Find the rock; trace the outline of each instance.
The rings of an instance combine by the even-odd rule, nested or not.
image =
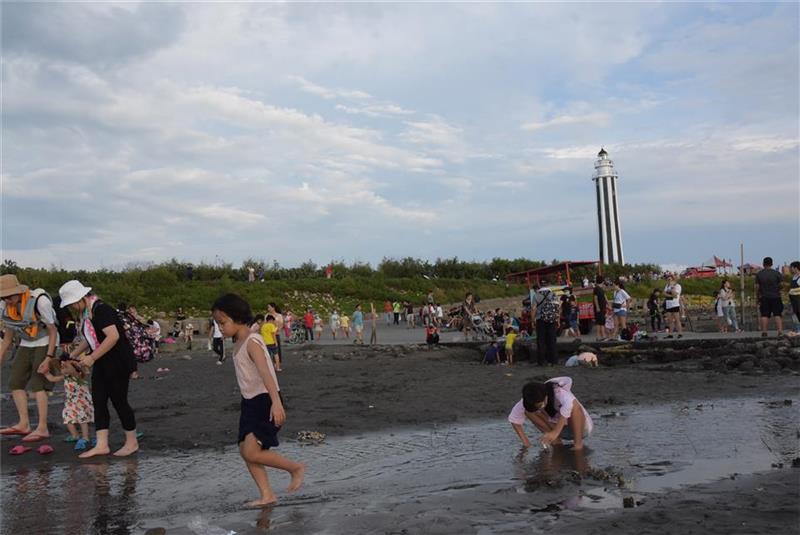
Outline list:
[[[147,530],[144,535],[165,535],[166,533],[166,529],[162,527],[155,527],[157,528],[152,528]]]
[[[755,363],[751,360],[747,360],[740,363],[737,368],[741,371],[752,371],[755,367]]]
[[[190,361],[192,360],[192,357],[189,355],[184,355],[180,357],[181,360]]]
[[[635,501],[633,497],[632,496],[628,496],[623,498],[623,507],[626,508],[633,508],[635,505]]]
[[[792,460],[792,467],[795,468],[800,468],[800,457],[797,457]]]

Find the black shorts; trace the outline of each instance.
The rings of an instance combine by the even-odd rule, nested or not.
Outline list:
[[[677,307],[672,307],[666,308],[665,312],[670,313],[679,313],[680,311],[680,306],[675,306]]]
[[[783,304],[780,298],[766,298],[762,297],[759,304],[760,316],[768,318],[772,316],[781,317],[783,313]]]
[[[270,419],[270,412],[272,405],[270,396],[267,393],[258,395],[251,399],[241,398],[241,410],[238,435],[238,443],[244,441],[247,435],[252,433],[262,449],[267,449],[279,446],[278,434],[280,427],[276,426]]]
[[[595,312],[595,324],[599,326],[604,326],[606,321],[606,315],[605,311],[601,312]]]

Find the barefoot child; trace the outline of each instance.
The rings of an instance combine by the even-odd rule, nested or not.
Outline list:
[[[291,477],[288,492],[295,492],[302,484],[305,466],[286,458],[270,449],[279,445],[277,434],[286,417],[279,391],[276,375],[262,338],[259,333],[252,333],[249,327],[253,320],[249,304],[236,294],[225,294],[212,305],[212,313],[225,337],[234,337],[235,341],[233,361],[242,398],[238,437],[240,453],[260,491],[260,498],[248,503],[247,507],[263,507],[276,503],[277,499],[271,488],[265,467],[279,468],[289,473]]]
[[[75,442],[75,451],[83,451],[89,447],[89,423],[94,423],[94,408],[87,378],[88,373],[74,361],[62,360],[60,364],[60,374],[55,375],[49,371],[43,375],[47,380],[54,383],[64,381],[64,408],[62,412],[63,421],[70,433],[65,442]],[[80,425],[80,434],[79,436],[76,424]]]
[[[571,392],[572,379],[568,377],[557,377],[542,383],[531,382],[524,385],[522,392],[522,398],[512,409],[508,417],[509,421],[525,447],[530,447],[530,442],[522,427],[527,417],[543,434],[540,440],[543,445],[560,445],[562,439],[575,441],[572,449],[577,450],[583,449],[583,439],[592,433],[593,423],[587,411]]]
[[[506,328],[505,339],[505,349],[506,361],[509,366],[513,365],[513,348],[515,340],[518,335],[518,333],[510,326]]]

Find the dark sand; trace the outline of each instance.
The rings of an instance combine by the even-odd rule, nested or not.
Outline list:
[[[372,348],[349,346],[288,348],[284,373],[278,374],[289,415],[280,437],[290,442],[299,430],[320,431],[334,438],[377,432],[495,420],[503,423],[511,406],[518,400],[523,383],[565,374],[574,378],[574,392],[593,414],[611,413],[616,407],[651,406],[679,402],[690,403],[747,397],[798,404],[800,341],[749,341],[730,342],[685,342],[668,345],[606,346],[600,356],[603,366],[598,369],[570,368],[543,368],[524,361],[513,367],[479,365],[480,349],[454,346],[428,351],[421,347],[383,346]],[[591,515],[560,515],[558,510],[530,513],[532,523],[547,515],[549,525],[564,533],[796,533],[800,520],[800,468],[783,468],[659,493],[632,509],[593,510]],[[210,451],[235,444],[240,402],[231,360],[218,367],[209,351],[177,352],[140,367],[144,379],[132,382],[131,402],[135,409],[140,430],[145,433],[139,457]],[[65,431],[60,422],[61,404],[52,404],[50,421],[56,453],[45,459],[33,453],[13,458],[7,451],[16,441],[2,439],[2,471],[4,478],[26,468],[79,462],[62,441]],[[448,533],[459,524],[428,526],[411,522],[406,527],[408,533],[424,532]],[[2,424],[13,424],[14,411],[11,400],[2,401]],[[112,448],[121,444],[121,430],[112,410]],[[393,527],[372,525],[364,531],[393,532]],[[3,507],[4,524],[16,512]],[[798,433],[798,422],[780,432]],[[157,367],[170,367],[169,373],[155,373]],[[564,356],[571,353],[571,347],[562,347]],[[490,498],[503,501],[501,493]],[[468,523],[458,529],[471,531]]]

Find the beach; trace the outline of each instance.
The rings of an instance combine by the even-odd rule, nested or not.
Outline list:
[[[144,378],[131,383],[131,400],[143,438],[136,458],[80,461],[63,441],[58,390],[50,401],[54,454],[45,457],[33,452],[14,458],[6,451],[16,442],[3,438],[3,532],[70,533],[183,533],[214,532],[211,527],[245,533],[300,533],[495,533],[559,529],[565,533],[721,533],[786,532],[798,526],[798,443],[800,344],[792,340],[737,339],[600,346],[600,369],[543,367],[524,361],[512,367],[480,365],[482,348],[475,344],[454,344],[428,351],[421,345],[305,345],[285,348],[285,371],[278,375],[288,414],[279,450],[308,464],[307,481],[298,493],[286,497],[281,473],[274,484],[282,503],[267,512],[242,511],[239,505],[256,491],[235,449],[240,399],[230,359],[218,367],[210,351],[175,351],[139,367]],[[596,421],[584,456],[563,448],[522,450],[506,419],[525,382],[564,375],[574,378],[573,391]],[[111,488],[106,502],[92,491],[81,497],[69,492],[71,478]],[[119,507],[124,501],[123,514],[114,515],[113,526],[97,522],[105,507]],[[50,512],[82,510],[74,526],[67,515],[35,513],[45,499]],[[326,438],[316,445],[296,440],[300,431],[322,432]],[[111,448],[122,441],[118,423],[112,418]],[[3,399],[3,425],[14,415],[11,401]],[[562,360],[577,347],[561,345]]]

